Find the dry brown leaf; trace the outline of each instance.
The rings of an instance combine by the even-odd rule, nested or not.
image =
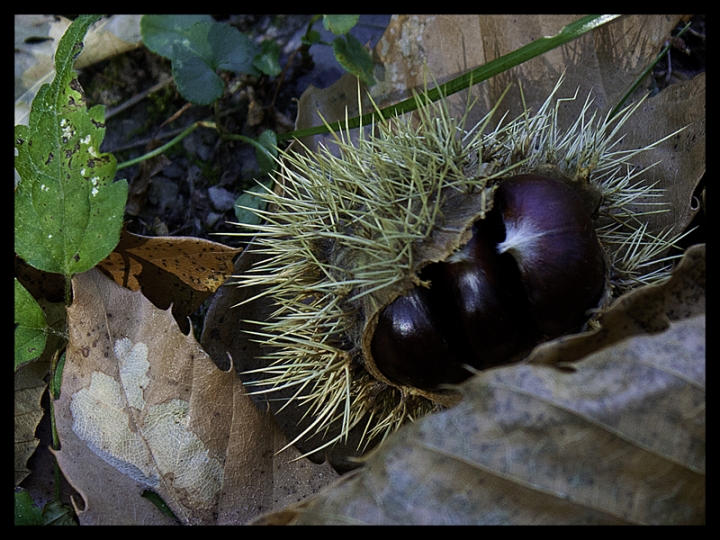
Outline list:
[[[561,373],[553,368],[525,365],[491,371],[472,379],[465,387],[465,401],[454,409],[424,419],[388,440],[359,471],[293,509],[283,509],[282,519],[300,524],[339,523],[404,524],[699,524],[705,523],[705,462],[704,315],[674,323],[663,335],[635,337],[580,362],[574,374]]]
[[[117,283],[134,291],[141,290],[159,309],[167,309],[172,303],[173,313],[184,332],[188,332],[186,317],[195,311],[233,272],[233,258],[242,250],[195,237],[150,237],[133,234],[123,229],[119,244],[109,256],[98,264],[99,268]]]
[[[328,467],[314,467],[304,461],[290,462],[299,454],[287,453],[274,460],[274,453],[285,443],[271,416],[259,411],[247,397],[234,371],[220,371],[192,337],[181,333],[169,312],[155,308],[142,294],[120,287],[95,269],[73,277],[74,302],[67,312],[70,334],[60,399],[54,404],[62,449],[56,455],[64,474],[83,497],[85,507],[77,512],[82,524],[166,524],[172,522],[140,495],[146,488],[159,494],[183,523],[206,524],[239,524],[270,508],[299,500],[331,480],[335,473]]]
[[[107,259],[98,264],[114,281],[134,291],[147,287],[168,288],[168,280],[171,276],[195,290],[210,293],[214,292],[233,271],[232,259],[242,250],[195,237],[152,237],[137,235],[123,230],[119,244]]]
[[[28,460],[38,446],[39,439],[35,437],[35,431],[44,413],[40,400],[47,386],[44,378],[48,371],[48,363],[37,360],[20,366],[14,375],[15,386],[14,391],[14,402],[15,406],[14,413],[14,440],[15,482],[16,486],[28,476],[31,472],[27,467]]]
[[[464,398],[460,405],[401,429],[368,458],[365,465],[311,499],[259,519],[257,523],[328,524],[332,523],[427,524],[701,524],[705,522],[705,331],[704,298],[677,302],[678,283],[687,280],[697,282],[696,265],[686,264],[677,273],[687,275],[654,290],[654,306],[664,305],[665,330],[649,329],[651,333],[636,332],[578,360],[570,370],[530,363],[494,369],[480,373],[461,386]],[[641,312],[646,299],[640,294],[627,301],[641,305],[631,312]],[[679,315],[678,305],[695,307],[687,318]],[[658,320],[656,309],[650,318]]]
[[[385,75],[381,83],[373,91],[375,97],[393,101],[406,96],[409,88],[421,88],[433,78],[442,83],[464,72],[509,53],[539,38],[555,35],[566,25],[579,19],[581,15],[401,15],[393,17],[384,35],[376,47],[379,61],[383,64]],[[598,108],[607,110],[614,106],[661,47],[681,17],[674,15],[635,15],[622,17],[562,46],[507,71],[473,88],[474,95],[480,99],[479,110],[471,118],[471,122],[479,120],[497,101],[508,85],[519,81],[523,83],[527,105],[536,109],[552,90],[561,74],[565,74],[565,85],[571,94],[579,87],[583,97],[591,88]],[[519,89],[513,88],[504,103],[513,117],[522,112]],[[458,107],[464,107],[466,97],[455,98]],[[582,107],[580,103],[572,105],[573,115]]]

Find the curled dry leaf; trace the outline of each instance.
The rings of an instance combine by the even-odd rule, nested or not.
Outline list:
[[[192,337],[181,333],[169,311],[159,310],[140,294],[118,286],[95,269],[73,277],[74,304],[68,309],[69,342],[60,398],[55,405],[58,431],[62,448],[56,455],[64,474],[83,497],[84,507],[77,512],[82,524],[166,524],[172,522],[140,494],[146,489],[158,493],[183,523],[202,524],[239,524],[270,508],[299,500],[307,493],[316,491],[335,475],[328,467],[314,467],[304,461],[290,462],[298,453],[284,454],[275,460],[274,453],[286,443],[269,415],[259,411],[247,397],[234,371],[220,371]]]
[[[158,308],[167,309],[172,303],[173,313],[184,332],[188,330],[186,317],[195,311],[233,272],[233,258],[242,250],[195,237],[150,237],[133,234],[123,229],[119,244],[111,254],[97,266],[117,283],[134,291],[141,290]]]
[[[313,498],[260,519],[257,523],[488,524],[698,524],[705,523],[705,329],[704,298],[692,294],[678,295],[678,282],[694,291],[704,288],[704,272],[697,273],[699,262],[704,269],[704,257],[696,255],[694,262],[681,266],[672,282],[653,289],[654,307],[663,306],[664,330],[651,326],[646,333],[639,330],[576,361],[571,370],[529,363],[482,372],[461,386],[464,398],[458,407],[425,418],[399,431],[367,459],[364,467],[348,475]],[[621,311],[642,314],[646,298],[638,292]],[[650,319],[661,318],[654,309]]]
[[[537,347],[528,358],[528,362],[533,363],[554,365],[571,363],[601,349],[638,334],[662,332],[668,328],[672,322],[700,315],[705,313],[706,270],[705,265],[705,244],[689,247],[669,281],[661,285],[637,289],[621,297],[601,315],[599,322],[601,328],[581,334],[567,336]]]

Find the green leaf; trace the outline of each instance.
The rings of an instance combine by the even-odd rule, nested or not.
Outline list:
[[[210,23],[214,22],[213,18],[209,15],[144,15],[141,20],[140,26],[142,39],[147,48],[151,51],[167,58],[171,58],[172,54],[173,44],[185,38],[184,32],[197,23],[202,22]]]
[[[330,30],[336,35],[340,36],[346,34],[356,25],[359,19],[359,15],[323,15],[323,24],[326,30]]]
[[[259,146],[256,145],[256,157],[263,176],[272,172],[276,169],[278,152],[277,145],[277,136],[273,130],[265,130],[258,138]]]
[[[66,354],[64,350],[59,359],[52,378],[49,382],[49,388],[52,399],[56,400],[60,399],[61,390],[62,376],[66,359]]]
[[[353,74],[370,86],[374,85],[375,81],[373,75],[373,62],[369,53],[359,40],[350,34],[343,38],[339,37],[334,40],[332,45],[335,56],[338,61],[345,70]]]
[[[90,269],[109,254],[118,242],[127,196],[127,181],[112,182],[117,167],[114,156],[99,151],[105,132],[104,107],[98,105],[87,111],[84,94],[73,69],[73,61],[83,48],[82,40],[89,26],[98,17],[80,16],[74,21],[60,41],[55,57],[56,77],[50,85],[43,85],[33,101],[28,126],[15,126],[16,169],[20,177],[15,193],[15,249],[17,254],[35,268],[68,276]]]
[[[42,514],[44,525],[63,526],[75,526],[78,524],[75,520],[75,511],[69,506],[64,504],[60,501],[50,501],[43,507]]]
[[[321,35],[318,31],[314,30],[309,30],[301,39],[302,44],[309,46],[319,43],[321,43]]]
[[[32,296],[15,277],[14,292],[15,316],[15,330],[14,334],[15,348],[15,371],[23,363],[36,359],[41,355],[45,347],[47,323],[44,312]]]
[[[176,44],[173,50],[172,73],[179,92],[186,100],[199,105],[208,105],[221,97],[224,89],[224,82],[206,60],[191,49]]]
[[[184,98],[191,102],[201,105],[207,105],[220,98],[224,89],[224,82],[217,74],[218,69],[254,74],[259,74],[252,62],[261,49],[248,37],[229,25],[215,22],[211,20],[200,20],[189,26],[183,26],[193,19],[180,19],[178,23],[163,33],[160,48],[167,57],[171,59],[173,75],[179,91]]]
[[[15,525],[43,525],[44,523],[41,510],[37,507],[29,494],[24,490],[17,489],[15,492],[15,514],[14,521]]]
[[[214,23],[210,29],[210,33],[208,37],[212,53],[211,65],[214,61],[216,68],[241,73],[247,73],[257,75],[253,66],[254,59],[261,49],[252,39],[235,28],[226,24]]]
[[[267,180],[245,191],[235,202],[235,212],[238,223],[250,227],[260,224],[262,220],[258,214],[250,209],[264,209],[267,204],[266,200],[256,195],[265,192],[272,186],[272,180]]]
[[[261,52],[257,55],[255,57],[252,64],[257,70],[268,76],[276,76],[280,74],[282,70],[279,64],[280,48],[279,44],[273,40],[267,40],[262,42],[261,47]]]
[[[158,494],[150,490],[146,490],[141,493],[141,497],[145,498],[156,506],[163,514],[180,523],[178,519],[167,504]]]

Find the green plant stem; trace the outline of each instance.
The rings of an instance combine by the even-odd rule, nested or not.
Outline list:
[[[251,138],[237,134],[222,134],[222,138],[225,140],[237,140],[243,142],[248,143],[254,146],[258,149],[262,151],[270,160],[274,160],[275,158],[262,144],[255,140]]]
[[[588,15],[566,26],[554,36],[542,37],[518,49],[474,69],[467,73],[429,91],[426,95],[430,101],[436,101],[442,96],[448,96],[488,79],[511,68],[560,46],[600,26],[617,19],[620,15]],[[417,109],[419,105],[414,96],[377,112],[370,113],[344,121],[340,121],[325,125],[289,132],[278,136],[278,141],[321,134],[346,128],[350,129],[365,125],[380,118],[386,119],[394,115],[407,113]]]
[[[72,275],[64,275],[64,303],[67,308],[71,305],[72,295],[72,285],[71,281]]]
[[[53,451],[59,451],[61,448],[57,430],[54,406],[54,401],[59,398],[59,389],[56,384],[55,376],[58,365],[59,351],[56,351],[51,358],[50,372],[51,376],[49,384],[49,411],[51,426],[51,436],[52,440],[51,444]],[[61,502],[61,472],[56,458],[53,463],[54,473],[54,499]]]
[[[651,71],[662,57],[667,54],[672,45],[669,41],[668,43],[651,63],[642,71],[628,91],[624,95],[618,104],[611,111],[608,118],[612,118],[618,114],[627,100],[635,91],[645,78]],[[680,31],[676,37],[680,37],[690,26],[691,24],[689,21],[684,28]]]
[[[118,164],[115,170],[119,170],[131,166],[146,160],[161,154],[191,133],[198,127],[206,124],[203,122],[195,122],[177,136],[167,143],[160,147],[144,155],[134,159]]]
[[[50,406],[50,414],[52,438],[52,449],[55,451],[60,451],[60,446],[55,419],[54,402],[52,395],[49,400]],[[54,496],[55,500],[60,501],[61,499],[61,472],[57,460],[54,460]]]

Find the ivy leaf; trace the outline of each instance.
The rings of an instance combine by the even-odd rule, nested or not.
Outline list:
[[[200,22],[183,32],[184,37],[173,44],[171,57],[173,74],[180,93],[191,102],[203,105],[209,104],[221,97],[224,87],[224,82],[217,74],[217,69],[255,74],[259,73],[253,66],[253,59],[260,49],[249,37],[241,33],[235,28],[224,24]]]
[[[347,34],[344,39],[341,37],[336,38],[332,44],[333,51],[337,60],[345,70],[356,76],[370,86],[373,86],[376,82],[373,76],[373,62],[369,53],[359,40],[350,34]]]
[[[14,337],[15,341],[15,370],[23,363],[36,359],[41,355],[45,347],[46,339],[45,332],[47,325],[44,313],[39,305],[32,296],[15,277],[14,283],[15,327]]]
[[[105,133],[104,107],[99,105],[87,110],[84,94],[73,68],[73,62],[83,47],[82,40],[88,28],[98,17],[81,15],[68,29],[59,43],[55,59],[56,75],[52,83],[41,88],[33,101],[28,126],[15,126],[16,169],[21,178],[15,192],[15,249],[17,254],[35,268],[68,276],[88,270],[109,254],[118,242],[127,194],[127,181],[112,182],[117,167],[114,156],[99,151]]]
[[[208,40],[211,48],[212,57],[210,59],[211,64],[216,68],[241,73],[258,74],[253,67],[253,60],[261,51],[260,47],[252,41],[252,39],[235,28],[226,24],[213,23],[209,30]],[[267,52],[263,48],[262,53]]]
[[[207,105],[219,99],[222,95],[224,88],[224,82],[204,58],[195,51],[179,44],[174,44],[173,49],[172,73],[179,92],[186,100],[199,105]]]

